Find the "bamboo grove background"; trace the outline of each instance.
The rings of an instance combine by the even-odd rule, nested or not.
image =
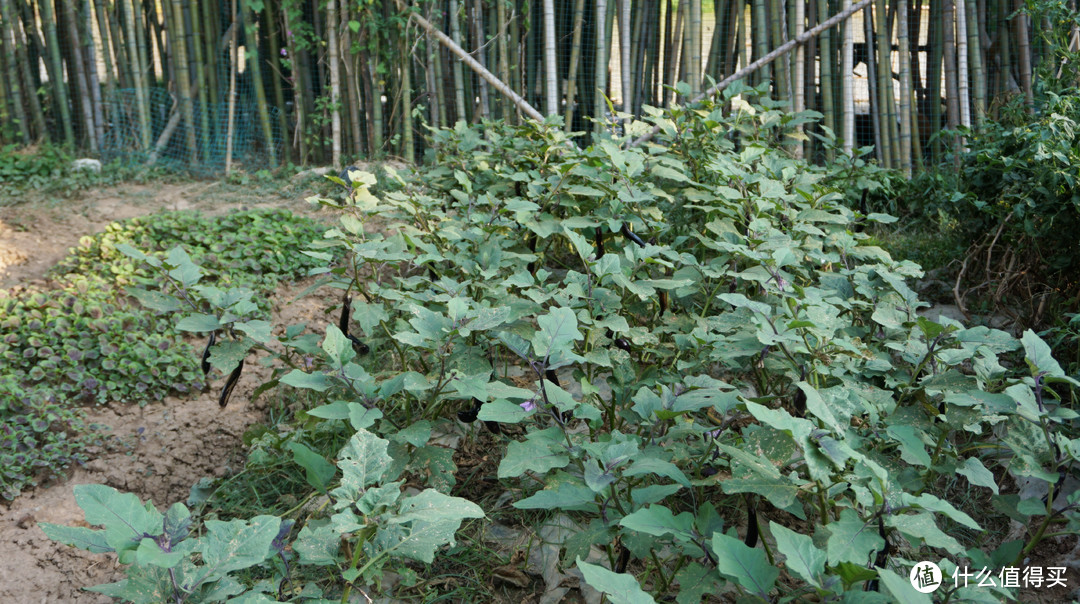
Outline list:
[[[394,156],[413,161],[423,154],[422,129],[490,119],[523,120],[522,108],[510,99],[511,91],[544,115],[561,114],[569,131],[591,131],[596,117],[611,119],[610,109],[640,116],[645,106],[663,107],[688,100],[671,89],[684,81],[690,98],[852,5],[849,0],[384,0],[0,0],[3,75],[0,79],[0,143],[30,145],[40,141],[62,142],[108,159],[120,157],[143,163],[167,162],[194,171],[213,174],[234,165],[257,169],[286,164],[342,164],[354,159]],[[941,128],[965,126],[975,130],[1004,107],[1033,105],[1037,66],[1053,60],[1051,31],[1065,47],[1080,45],[1074,0],[1048,0],[1053,10],[1036,13],[1022,0],[871,0],[864,10],[749,75],[746,84],[769,86],[769,94],[794,111],[816,109],[848,150],[870,144],[882,165],[910,170],[942,159]],[[499,81],[492,85],[449,49],[456,44]],[[797,152],[820,153],[811,138]]]

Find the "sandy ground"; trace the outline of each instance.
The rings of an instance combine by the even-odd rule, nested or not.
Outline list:
[[[5,554],[0,566],[0,603],[110,602],[111,598],[80,590],[86,586],[123,579],[112,555],[94,555],[50,541],[36,524],[40,522],[86,526],[82,512],[73,499],[74,484],[102,483],[153,501],[162,511],[176,501],[187,501],[191,486],[201,478],[223,476],[242,469],[244,462],[241,437],[247,428],[265,417],[264,401],[250,402],[250,396],[269,371],[250,362],[226,410],[218,409],[217,398],[222,378],[211,384],[210,391],[192,399],[170,398],[143,406],[118,406],[88,409],[88,421],[108,426],[112,444],[94,450],[94,457],[85,466],[75,469],[67,481],[38,486],[7,504],[0,502],[0,550]],[[162,210],[196,209],[217,214],[245,204],[286,207],[300,213],[312,213],[311,207],[300,197],[216,195],[217,183],[196,182],[177,185],[138,185],[90,191],[76,201],[36,201],[0,208],[0,288],[45,283],[44,274],[83,236],[102,230],[109,222]],[[284,305],[311,283],[305,282],[281,288],[274,308],[275,324],[305,321],[314,328],[325,323],[324,304],[317,296]]]

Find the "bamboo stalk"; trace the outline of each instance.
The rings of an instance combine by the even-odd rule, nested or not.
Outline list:
[[[93,104],[89,84],[87,80],[88,73],[83,58],[83,54],[80,48],[82,44],[78,35],[77,18],[73,0],[64,0],[63,5],[66,14],[65,21],[67,28],[67,33],[73,45],[71,54],[74,65],[69,65],[69,74],[74,72],[74,78],[79,94],[79,100],[89,148],[92,153],[96,153],[98,148],[93,110]]]
[[[12,98],[12,103],[15,113],[17,129],[24,144],[30,144],[32,137],[31,129],[22,98],[19,70],[16,60],[15,47],[17,43],[14,31],[15,25],[10,16],[10,11],[5,0],[0,0],[0,18],[3,22],[0,26],[0,37],[2,37],[2,44],[8,91]]]
[[[689,12],[690,20],[690,51],[688,64],[689,80],[691,91],[691,96],[696,96],[702,91],[702,36],[703,32],[701,0],[690,0]]]
[[[341,143],[340,84],[338,46],[338,19],[335,0],[327,0],[326,6],[327,14],[327,21],[326,36],[328,40],[328,58],[330,77],[331,146],[332,150],[332,165],[335,171],[341,167]]]
[[[340,18],[342,35],[343,59],[342,65],[345,72],[345,83],[342,94],[348,97],[346,101],[348,119],[351,130],[353,153],[358,157],[363,156],[363,136],[361,130],[360,108],[362,104],[359,81],[360,76],[356,59],[358,54],[355,49],[355,43],[352,37],[353,31],[350,25],[353,15],[350,11],[350,4],[346,1],[342,6]],[[285,115],[282,114],[282,124],[286,123]],[[284,161],[289,162],[287,154]]]
[[[555,17],[554,0],[543,0],[544,64],[545,84],[544,109],[545,115],[552,115],[558,112],[558,78],[556,58]]]
[[[411,46],[408,39],[408,23],[406,21],[401,41],[403,60],[401,66],[401,91],[400,95],[402,104],[402,142],[405,160],[410,163],[415,163],[411,100],[412,95],[411,86],[411,77],[412,59],[410,50]],[[486,112],[486,102],[482,106],[482,112]]]
[[[940,142],[935,135],[940,131],[941,115],[941,71],[944,47],[943,38],[943,0],[929,0],[930,13],[929,28],[929,37],[930,55],[927,67],[927,85],[928,91],[927,100],[929,104],[930,120],[930,145],[932,162],[936,163],[941,154]]]
[[[94,0],[94,12],[98,27],[98,31],[102,46],[102,58],[104,65],[106,77],[105,76],[106,98],[109,102],[115,100],[115,83],[114,68],[110,50],[114,47],[111,42],[112,35],[109,29],[109,21],[104,6],[103,0]]]
[[[766,14],[766,0],[754,0],[752,21],[753,29],[753,37],[754,57],[755,61],[759,60],[769,54],[769,47],[768,20]],[[772,80],[771,70],[771,66],[765,66],[760,72],[754,82],[756,84]]]
[[[192,103],[187,54],[187,45],[183,35],[184,25],[182,0],[171,0],[171,14],[166,15],[167,19],[166,23],[169,28],[171,47],[175,58],[174,73],[179,99],[179,107],[183,117],[186,131],[186,142],[192,163],[198,163],[199,157],[196,136],[195,118]],[[168,10],[167,6],[162,10]]]
[[[581,54],[581,44],[584,20],[584,10],[585,4],[584,0],[575,0],[574,9],[574,19],[569,66],[569,71],[567,79],[566,106],[564,121],[565,132],[571,132],[573,119],[576,90],[576,84]]]
[[[977,128],[981,127],[985,116],[986,98],[986,86],[980,39],[980,31],[977,13],[979,4],[974,0],[966,0],[965,4],[968,41],[968,61],[971,67],[974,105],[974,121]]]
[[[956,56],[955,15],[953,0],[944,0],[942,11],[943,34],[944,66],[947,109],[947,122],[950,129],[956,128],[960,124]]]
[[[155,85],[157,80],[152,69],[152,61],[149,48],[147,44],[147,31],[141,19],[136,12],[136,7],[145,7],[149,10],[155,10],[156,3],[149,2],[144,4],[138,0],[131,0],[132,13],[135,25],[135,37],[137,48],[138,65],[147,93],[147,110],[149,115],[150,108],[149,89]]]
[[[475,39],[475,52],[477,61],[487,69],[487,64],[486,54],[484,51],[485,42],[483,16],[482,0],[475,0],[470,21],[473,29],[473,35]],[[478,85],[478,90],[480,101],[480,115],[481,119],[487,119],[489,116],[490,102],[488,90],[486,83],[481,79]]]
[[[93,41],[90,4],[89,0],[82,0],[82,6],[78,21],[80,28],[80,36],[83,41],[83,59],[86,65],[87,81],[90,90],[94,127],[94,134],[98,149],[104,144],[104,121],[102,97],[97,67],[96,53]]]
[[[594,81],[598,88],[595,98],[594,117],[597,121],[595,127],[598,132],[602,125],[605,106],[604,99],[607,90],[606,86],[607,78],[607,63],[606,56],[607,42],[605,24],[607,12],[607,5],[606,0],[597,0],[596,7],[596,41],[594,76]]]
[[[508,29],[509,25],[506,13],[506,0],[495,0],[497,27],[497,40],[499,60],[499,72],[501,80],[507,84],[511,84],[510,69],[510,61],[508,43],[509,34]],[[514,116],[513,105],[504,95],[502,102],[502,116],[504,120],[511,121]]]
[[[629,97],[630,102],[626,104],[626,111],[633,115],[638,115],[638,108],[641,102],[641,94],[645,93],[642,88],[644,81],[643,76],[645,53],[647,49],[643,42],[642,38],[645,34],[645,24],[647,20],[652,0],[637,0],[638,10],[631,15],[630,22],[631,27],[630,44],[630,63],[628,67],[630,74],[630,93]]]
[[[824,125],[835,133],[837,132],[837,125],[835,117],[835,107],[833,95],[833,72],[836,63],[834,55],[834,49],[832,41],[833,34],[832,30],[825,30],[819,38],[821,109]],[[824,22],[828,17],[828,0],[817,0],[818,22]],[[833,158],[833,150],[828,148],[826,157],[830,162]]]
[[[198,137],[200,143],[201,157],[208,161],[210,157],[211,131],[211,122],[209,84],[205,68],[206,62],[203,53],[202,21],[199,12],[198,1],[190,5],[190,30],[192,34],[192,42],[190,47],[193,51],[194,57],[196,92],[199,102],[199,123],[201,136]]]
[[[1025,6],[1023,0],[1014,0],[1015,15],[1012,19],[1016,34],[1019,68],[1020,84],[1023,91],[1028,112],[1032,113],[1034,109],[1034,102],[1032,78],[1032,55],[1028,31],[1029,31],[1027,14],[1022,10]]]
[[[923,168],[923,150],[919,115],[921,110],[919,106],[919,99],[925,97],[925,88],[922,84],[919,60],[921,36],[921,24],[922,0],[913,0],[908,14],[909,26],[909,35],[913,39],[912,50],[907,62],[911,71],[912,93],[915,99],[911,106],[910,118],[911,122],[911,147],[914,158],[914,167],[920,170]]]
[[[226,137],[225,174],[228,176],[231,172],[235,119],[236,93],[236,76],[238,69],[239,60],[238,45],[237,0],[232,0],[231,6],[232,24],[230,28],[230,69]]]
[[[898,0],[898,41],[900,80],[900,167],[907,176],[911,176],[911,155],[912,151],[911,140],[912,136],[911,99],[912,94],[907,0]],[[916,47],[918,41],[916,36]]]
[[[972,125],[970,105],[968,64],[969,66],[967,15],[965,0],[956,0],[955,10],[956,18],[957,71],[958,85],[958,96],[960,115],[960,125],[970,129]]]
[[[34,74],[39,69],[37,57],[32,64],[28,56],[27,39],[23,29],[24,25],[15,13],[8,0],[0,0],[0,6],[5,11],[4,20],[11,23],[17,62],[22,79],[22,84],[27,93],[27,97],[29,101],[31,119],[38,139],[48,140],[49,136],[42,108],[36,91],[37,87]]]
[[[769,47],[775,47],[781,45],[785,39],[786,21],[784,14],[784,0],[771,0],[770,9],[770,18],[772,42]],[[790,102],[790,74],[787,67],[786,54],[783,58],[773,69],[776,99]]]
[[[275,105],[278,110],[279,127],[283,137],[286,138],[287,126],[287,109],[282,81],[283,73],[281,66],[280,55],[281,50],[279,24],[277,17],[275,2],[272,0],[264,3],[267,28],[266,38],[268,42],[271,71],[271,80]],[[291,145],[285,142],[282,146],[282,159],[285,164],[291,163]],[[343,18],[341,31],[347,36],[349,31]],[[347,53],[350,46],[346,43],[345,48]]]
[[[849,157],[853,154],[855,138],[854,127],[854,97],[853,90],[854,76],[853,72],[854,44],[854,24],[849,22],[844,25],[842,36],[841,59],[841,93],[843,129],[843,150]],[[842,14],[853,8],[851,0],[841,0]],[[870,4],[867,2],[859,2],[863,4]]]
[[[456,121],[466,121],[465,104],[464,75],[460,61],[454,61],[452,65],[452,70],[455,93],[455,99]],[[457,0],[449,0],[449,12],[448,17],[450,20],[451,38],[456,46],[461,47],[461,37],[459,23]]]
[[[11,130],[11,118],[8,106],[8,93],[5,79],[0,79],[0,145],[6,144],[10,141],[12,136]]]
[[[48,51],[52,69],[50,76],[50,80],[66,143],[75,146],[75,136],[68,101],[68,92],[65,83],[56,26],[53,13],[51,1],[46,0],[40,3],[40,15],[46,38],[45,45]]]
[[[369,104],[372,114],[372,138],[371,147],[373,154],[378,155],[382,154],[384,124],[383,120],[382,93],[381,81],[378,77],[377,68],[377,58],[370,53],[367,55],[367,64],[369,75],[369,80],[372,84],[369,99]]]
[[[295,4],[286,0],[281,7],[285,24],[286,34],[285,39],[287,52],[289,57],[293,89],[294,108],[296,120],[295,130],[292,138],[299,152],[299,161],[301,165],[306,164],[309,155],[306,138],[304,134],[307,122],[306,117],[307,113],[306,109],[303,80],[304,73],[293,32]],[[283,133],[286,138],[286,145],[289,146],[287,135]],[[368,78],[361,78],[366,82]]]
[[[793,97],[793,108],[796,113],[806,110],[804,97],[805,87],[804,79],[805,55],[804,47],[801,45],[796,48],[793,69],[793,81],[792,85]],[[805,11],[806,5],[803,0],[795,0],[793,10],[795,23],[794,34],[797,38],[805,32]],[[804,146],[801,140],[794,145],[795,157],[799,158],[803,157]],[[799,124],[796,128],[798,135],[803,135],[803,125]]]
[[[874,43],[874,34],[873,3],[864,10],[864,36],[866,53],[867,79],[869,91],[870,116],[872,123],[875,153],[881,165],[886,167],[890,166],[888,150],[882,128],[884,119],[882,98],[883,96],[881,82],[878,78],[879,67],[876,60],[877,49]]]
[[[887,20],[887,10],[885,0],[875,0],[876,8],[874,12],[877,34],[875,39],[877,48],[877,70],[879,109],[878,113],[880,125],[881,140],[885,153],[885,165],[894,168],[898,166],[899,162],[894,153],[895,141],[893,134],[896,130],[895,123],[895,112],[893,100],[891,48],[891,37]],[[868,44],[871,38],[867,38]]]
[[[276,167],[277,161],[277,155],[267,106],[265,90],[263,83],[261,64],[259,57],[256,27],[256,23],[252,16],[248,0],[241,0],[241,18],[246,32],[245,37],[249,45],[244,48],[251,59],[249,65],[252,77],[252,83],[256,96],[256,103],[271,165]]]

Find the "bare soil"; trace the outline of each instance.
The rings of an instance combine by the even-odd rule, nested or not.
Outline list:
[[[87,526],[72,494],[75,484],[101,483],[151,500],[162,511],[175,502],[188,500],[191,486],[203,477],[223,477],[244,467],[242,436],[247,428],[265,418],[265,404],[249,400],[254,389],[265,380],[269,370],[250,362],[226,409],[218,409],[217,398],[223,379],[214,380],[209,391],[192,398],[170,398],[141,407],[125,405],[88,409],[88,421],[106,426],[112,444],[93,450],[94,459],[73,471],[66,481],[56,481],[27,491],[11,503],[0,503],[0,549],[5,555],[0,567],[0,603],[111,602],[110,598],[80,589],[88,586],[124,578],[113,556],[91,554],[50,541],[38,527],[37,522]],[[303,200],[303,190],[293,195],[269,194],[265,191],[237,191],[218,183],[199,182],[182,184],[134,185],[91,191],[75,201],[34,200],[0,208],[0,289],[36,284],[47,285],[45,274],[82,237],[102,230],[109,222],[165,210],[196,209],[214,215],[247,205],[285,207],[297,213],[313,213],[312,207]],[[288,304],[310,281],[281,288],[276,298],[274,312],[276,324],[306,322],[317,330],[326,320],[323,311],[329,303],[312,297]]]

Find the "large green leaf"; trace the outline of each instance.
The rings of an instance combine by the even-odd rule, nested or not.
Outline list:
[[[631,575],[623,573],[616,573],[602,566],[586,563],[580,557],[576,559],[577,568],[581,571],[586,583],[591,587],[607,595],[612,604],[654,604],[655,600],[641,588],[637,580]]]
[[[768,595],[779,575],[779,569],[770,564],[764,551],[749,547],[740,540],[719,532],[714,532],[712,538],[712,548],[717,560],[717,569],[723,575],[732,579],[749,592],[768,601]]]
[[[786,557],[785,564],[788,570],[794,573],[812,585],[820,587],[820,576],[824,573],[827,556],[825,552],[815,546],[811,537],[796,532],[770,520],[770,527],[772,534],[776,541],[777,550]]]

